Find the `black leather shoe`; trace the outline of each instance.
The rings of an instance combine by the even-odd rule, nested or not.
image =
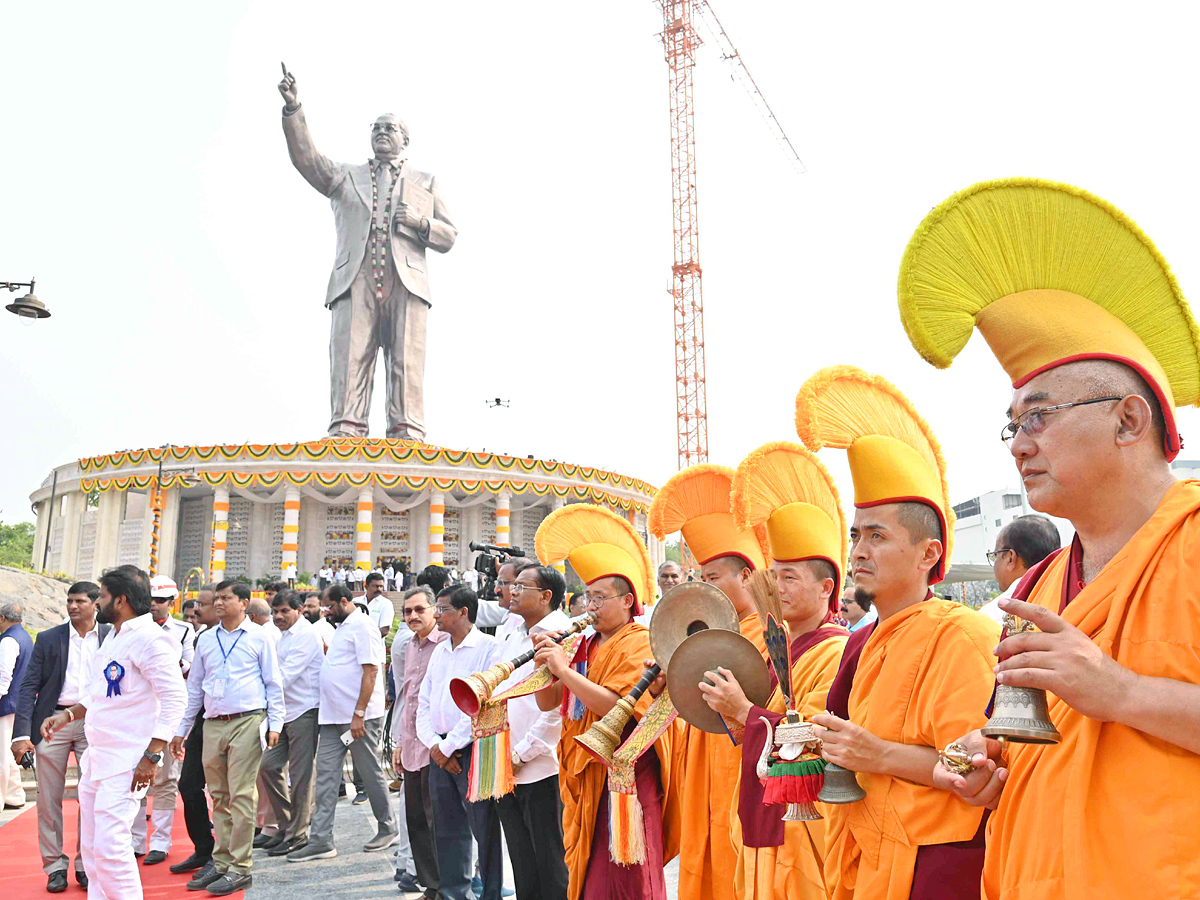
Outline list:
[[[292,851],[300,849],[308,844],[307,838],[303,838],[299,840],[286,841],[268,848],[268,857],[274,857],[285,856]]]
[[[221,877],[222,873],[218,872],[214,863],[210,860],[204,867],[200,869],[186,885],[187,890],[192,891],[197,891],[205,889],[208,885],[214,882]]]
[[[84,871],[76,870],[75,877],[78,884],[81,888],[86,890],[88,886],[88,878]]]
[[[221,876],[207,886],[207,892],[214,896],[222,896],[245,890],[252,886],[252,876],[248,874],[241,875],[230,872]]]
[[[46,890],[50,893],[61,893],[66,891],[68,884],[66,871],[57,871],[50,874],[48,878]]]
[[[143,860],[142,864],[145,866],[155,865],[164,862],[167,856],[166,852],[155,850],[148,853]]]
[[[264,833],[259,833],[253,840],[252,845],[253,849],[260,849],[262,848],[275,839],[276,835],[268,835]]]
[[[170,866],[170,871],[174,874],[182,874],[203,868],[211,860],[211,856],[194,853],[182,862]]]

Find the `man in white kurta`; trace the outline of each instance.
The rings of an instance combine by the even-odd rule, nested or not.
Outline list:
[[[99,621],[115,625],[113,631],[93,660],[81,702],[57,713],[41,725],[44,740],[63,725],[84,717],[88,749],[81,762],[78,792],[80,808],[81,847],[91,900],[140,900],[143,896],[131,838],[131,825],[155,773],[164,760],[167,744],[184,714],[187,694],[180,674],[178,649],[150,616],[149,579],[133,566],[121,566],[101,578]]]

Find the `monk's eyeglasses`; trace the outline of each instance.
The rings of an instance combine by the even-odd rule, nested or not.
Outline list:
[[[1050,413],[1074,407],[1088,405],[1102,402],[1119,401],[1124,397],[1116,396],[1109,396],[1039,408],[1035,408],[1028,410],[1008,423],[1002,430],[1001,439],[1008,446],[1019,431],[1028,435],[1032,435],[1042,432],[1046,426],[1045,416]]]

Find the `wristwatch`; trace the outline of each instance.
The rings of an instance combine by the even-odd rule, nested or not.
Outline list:
[[[353,712],[355,717],[365,718],[365,709],[357,709]]]
[[[159,764],[163,755],[161,752],[153,753],[147,750],[143,753],[144,757],[155,765]]]
[[[513,767],[517,768],[523,765],[523,761],[517,751],[513,750],[511,753],[510,760]]]

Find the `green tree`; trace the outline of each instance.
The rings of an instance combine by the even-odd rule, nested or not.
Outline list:
[[[14,566],[29,566],[31,561],[35,531],[35,524],[28,522],[24,522],[11,525],[7,525],[0,522],[0,564]]]
[[[681,552],[680,541],[676,539],[665,544],[665,559],[681,565]]]

